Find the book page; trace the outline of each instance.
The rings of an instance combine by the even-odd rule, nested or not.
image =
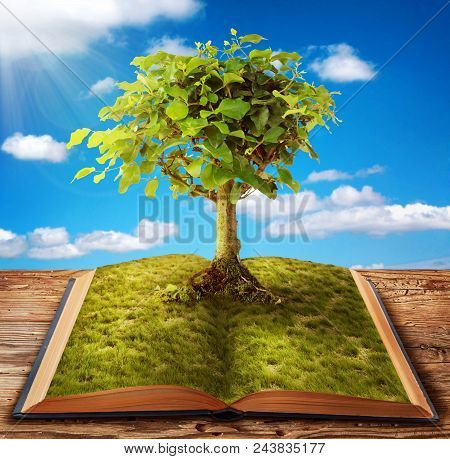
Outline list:
[[[391,401],[408,402],[407,396],[358,290],[348,269],[291,259],[273,258],[257,258],[243,261],[255,276],[281,299],[277,304],[236,303],[229,299],[215,298],[198,302],[186,301],[181,297],[169,299],[167,293],[183,285],[187,278],[208,265],[208,261],[196,256],[172,255],[139,260],[98,268],[48,392],[47,397],[71,395],[128,387],[158,385],[178,385],[200,390],[228,403],[255,392],[267,390],[292,390],[345,395]]]

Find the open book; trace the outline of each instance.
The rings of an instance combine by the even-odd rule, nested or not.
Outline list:
[[[112,290],[125,279],[133,279],[129,272],[124,278],[116,266],[100,268],[70,280],[45,340],[13,413],[16,418],[61,418],[78,417],[210,415],[218,419],[230,420],[245,416],[269,416],[347,418],[416,421],[437,420],[437,414],[408,358],[384,306],[373,284],[355,271],[325,265],[307,266],[295,265],[283,274],[286,283],[305,273],[302,269],[328,270],[322,281],[334,286],[332,291],[311,281],[311,290],[304,290],[300,296],[289,297],[289,287],[283,286],[287,303],[268,307],[277,309],[271,317],[262,306],[234,306],[225,319],[220,307],[209,314],[211,308],[204,305],[190,305],[183,309],[170,303],[158,303],[158,298],[146,300],[145,311],[150,311],[147,333],[141,334],[139,326],[146,322],[138,316],[141,310],[128,296],[130,291],[140,291],[138,284],[129,285],[114,313],[108,314],[103,301],[115,302]],[[307,301],[309,294],[326,290],[318,321],[314,318],[314,300]],[[218,328],[221,323],[224,328],[218,340],[209,327]],[[158,263],[143,259],[125,267],[136,269],[136,263]],[[257,260],[249,260],[258,275]],[[218,352],[221,342],[228,340],[228,345]],[[161,279],[170,278],[169,272],[161,272]],[[126,320],[120,320],[122,306]],[[97,338],[95,326],[102,330]]]

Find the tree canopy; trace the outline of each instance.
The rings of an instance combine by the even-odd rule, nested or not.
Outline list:
[[[304,152],[312,158],[318,157],[310,142],[311,131],[317,126],[327,126],[328,121],[336,122],[332,94],[322,85],[317,86],[304,80],[300,57],[296,52],[274,52],[269,48],[255,50],[254,45],[263,44],[265,39],[257,34],[238,36],[236,30],[231,29],[231,36],[220,49],[209,41],[205,43],[196,42],[197,56],[180,56],[161,51],[151,55],[137,57],[130,63],[137,68],[135,81],[117,83],[122,92],[113,105],[102,108],[99,113],[100,120],[114,120],[114,127],[97,131],[84,128],[74,131],[66,147],[70,148],[87,140],[87,148],[98,148],[100,154],[96,159],[97,165],[79,170],[73,180],[92,175],[95,183],[102,181],[108,173],[115,173],[115,180],[119,180],[119,193],[125,193],[131,185],[145,181],[145,195],[150,198],[155,197],[160,179],[168,178],[174,198],[183,193],[193,196],[202,196],[216,201],[218,188],[228,182],[232,183],[230,199],[234,204],[255,189],[274,199],[279,188],[285,185],[297,193],[300,186],[289,170],[297,154]]]

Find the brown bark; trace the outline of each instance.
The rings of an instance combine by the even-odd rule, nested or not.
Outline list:
[[[230,193],[234,182],[230,181],[218,188],[216,202],[217,209],[216,232],[216,250],[215,257],[207,269],[193,276],[189,282],[198,296],[217,295],[223,295],[241,301],[272,302],[278,300],[271,293],[267,291],[240,261],[239,253],[241,245],[237,233],[236,205],[230,202]]]
[[[239,260],[240,242],[237,235],[237,228],[236,205],[230,202],[230,194],[232,186],[232,181],[230,181],[218,188],[216,206],[217,210],[216,231],[216,249],[215,260],[225,259],[226,260]]]

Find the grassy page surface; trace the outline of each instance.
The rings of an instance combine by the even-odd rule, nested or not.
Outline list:
[[[348,270],[332,266],[280,258],[249,258],[245,263],[264,285],[283,298],[282,304],[274,305],[240,304],[218,299],[191,304],[162,302],[154,293],[155,287],[182,283],[192,274],[207,266],[208,260],[192,255],[171,255],[145,259],[99,268],[95,276],[49,390],[48,396],[68,395],[137,385],[174,384],[198,388],[229,403],[252,392],[268,389],[285,389],[336,393],[387,400],[407,401],[406,395]]]

